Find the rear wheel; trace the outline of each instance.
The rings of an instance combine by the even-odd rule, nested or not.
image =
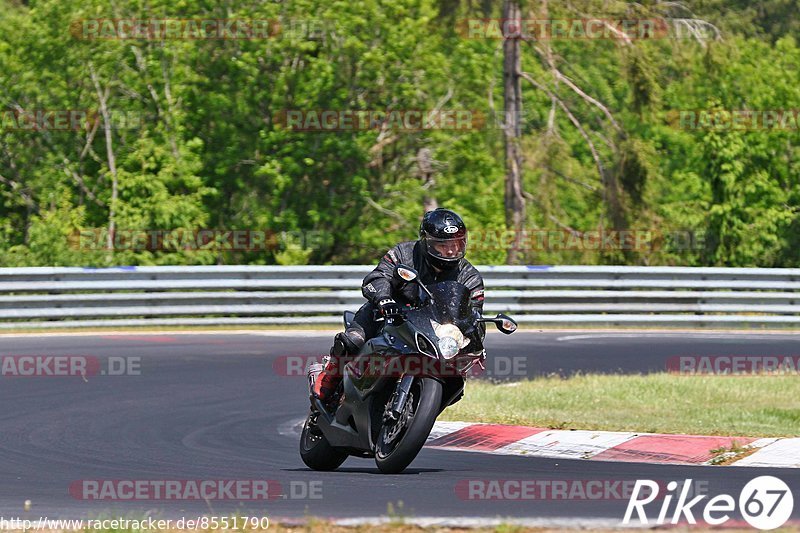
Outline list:
[[[348,454],[338,450],[330,445],[326,438],[317,425],[317,419],[319,414],[316,410],[312,409],[307,418],[303,427],[300,440],[300,454],[303,461],[310,469],[321,471],[327,471],[334,470],[340,466],[347,458]]]
[[[442,396],[442,384],[437,380],[430,378],[418,378],[413,383],[403,411],[395,421],[388,417],[393,398],[388,400],[384,417],[384,422],[380,430],[376,445],[375,461],[381,473],[398,473],[403,471],[414,459],[420,451],[429,435],[438,414]]]

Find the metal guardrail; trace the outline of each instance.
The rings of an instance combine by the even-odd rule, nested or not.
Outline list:
[[[364,301],[360,291],[361,280],[373,266],[204,266],[200,267],[40,268],[0,268],[0,329],[17,328],[131,326],[149,325],[280,324],[338,324],[342,311],[358,308]],[[795,326],[800,323],[800,269],[696,268],[673,267],[567,266],[478,266],[486,282],[486,313],[508,312],[521,323],[598,324]]]

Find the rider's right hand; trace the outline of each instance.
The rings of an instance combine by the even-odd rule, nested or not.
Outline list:
[[[379,309],[383,317],[387,318],[393,318],[401,316],[402,312],[401,307],[392,299],[386,299],[379,302]]]

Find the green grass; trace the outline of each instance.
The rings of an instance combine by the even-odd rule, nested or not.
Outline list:
[[[644,375],[581,375],[568,378],[549,377],[508,384],[493,384],[472,379],[467,383],[465,396],[459,403],[445,410],[440,419],[445,420],[500,423],[553,428],[755,437],[800,435],[800,376],[681,376],[665,374]]]

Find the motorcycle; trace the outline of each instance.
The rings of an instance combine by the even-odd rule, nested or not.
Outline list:
[[[464,285],[454,281],[440,282],[427,287],[419,280],[417,271],[407,266],[397,265],[393,275],[398,282],[417,284],[419,305],[409,308],[399,317],[385,319],[381,335],[367,341],[358,354],[342,366],[344,376],[334,394],[324,402],[312,394],[310,411],[301,432],[300,453],[303,462],[312,469],[323,471],[335,470],[350,456],[373,458],[381,473],[400,473],[413,461],[425,443],[439,414],[463,397],[466,373],[478,363],[482,368],[486,355],[482,339],[483,323],[493,322],[502,333],[511,334],[518,328],[516,322],[502,313],[493,318],[480,316],[470,307],[470,291]],[[345,328],[352,322],[354,312],[345,312]]]

